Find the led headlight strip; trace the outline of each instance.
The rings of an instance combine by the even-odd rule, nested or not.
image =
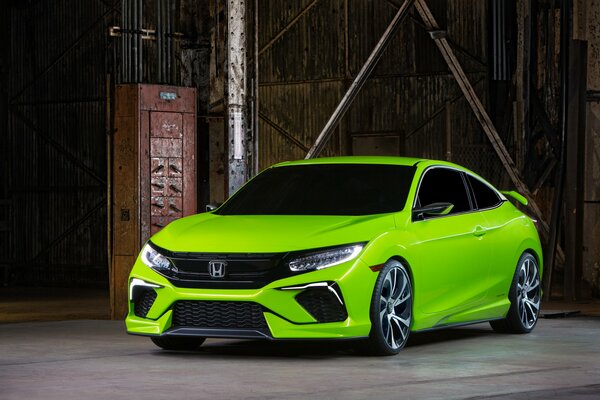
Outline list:
[[[356,258],[363,248],[365,244],[353,244],[312,253],[298,256],[289,261],[288,265],[291,271],[298,272],[303,272],[322,269],[341,264]]]
[[[177,272],[177,268],[173,265],[169,259],[161,254],[148,243],[142,249],[140,257],[142,262],[149,267],[158,271],[168,271]]]

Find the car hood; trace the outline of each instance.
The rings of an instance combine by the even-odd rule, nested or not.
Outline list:
[[[283,252],[324,247],[349,243],[368,241],[395,227],[393,214],[361,216],[223,216],[209,213],[204,213],[176,220],[152,237],[150,241],[163,248],[178,252],[229,252],[236,253],[245,252],[260,253]]]

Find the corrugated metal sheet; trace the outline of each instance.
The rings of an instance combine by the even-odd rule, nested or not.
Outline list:
[[[353,137],[389,137],[400,142],[398,154],[403,155],[444,159],[449,150],[455,161],[479,171],[495,183],[502,183],[505,174],[493,151],[434,43],[421,26],[419,17],[406,20],[355,101],[328,146],[327,154],[347,154],[360,152]],[[311,145],[344,93],[352,78],[359,70],[397,10],[401,1],[321,0],[260,56],[260,112],[307,147]],[[484,102],[487,98],[487,2],[474,2],[466,0],[434,0],[428,2],[441,27],[446,27],[460,60]],[[270,0],[260,4],[261,26],[259,48],[267,43],[311,2]],[[262,119],[260,126],[260,168],[285,160],[303,158],[306,152]],[[451,144],[447,144],[447,132],[451,133]],[[445,109],[450,102],[451,110]]]
[[[11,104],[10,125],[11,166],[9,188],[13,201],[14,223],[12,232],[16,267],[10,283],[36,285],[105,285],[107,280],[106,225],[106,167],[105,84],[110,52],[106,29],[116,18],[116,12],[102,2],[83,2],[75,0],[64,0],[52,2],[34,2],[22,7],[11,9],[12,43],[10,87]]]

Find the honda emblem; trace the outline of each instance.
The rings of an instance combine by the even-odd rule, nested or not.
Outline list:
[[[209,273],[212,278],[223,278],[225,275],[225,270],[227,265],[226,261],[217,260],[215,261],[209,261],[208,266]]]

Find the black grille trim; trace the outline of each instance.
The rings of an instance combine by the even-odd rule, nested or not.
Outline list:
[[[188,327],[208,329],[216,329],[225,330],[232,329],[236,330],[243,329],[251,330],[260,332],[270,336],[270,332],[263,313],[263,309],[259,304],[252,302],[220,301],[205,301],[185,300],[175,302],[173,306],[173,311],[172,328]]]
[[[287,277],[299,275],[310,271],[293,272],[286,266],[289,260],[302,255],[314,253],[352,244],[343,244],[311,249],[276,253],[217,253],[177,252],[168,250],[149,242],[152,247],[171,261],[177,270],[154,269],[155,271],[166,277],[174,286],[183,288],[234,289],[256,289],[264,287],[270,283]],[[211,278],[208,272],[208,261],[227,261],[225,276],[221,278]],[[353,243],[366,245],[366,241]]]
[[[295,299],[318,323],[339,322],[346,320],[348,316],[345,306],[340,302],[341,294],[335,285],[328,288],[318,287],[320,288],[309,288],[296,295]],[[336,290],[337,296],[331,291],[331,290]]]
[[[152,288],[143,288],[143,290],[139,290],[142,288],[137,288],[138,292],[134,301],[134,314],[139,317],[146,318],[148,313],[155,301],[157,297],[156,291]]]

